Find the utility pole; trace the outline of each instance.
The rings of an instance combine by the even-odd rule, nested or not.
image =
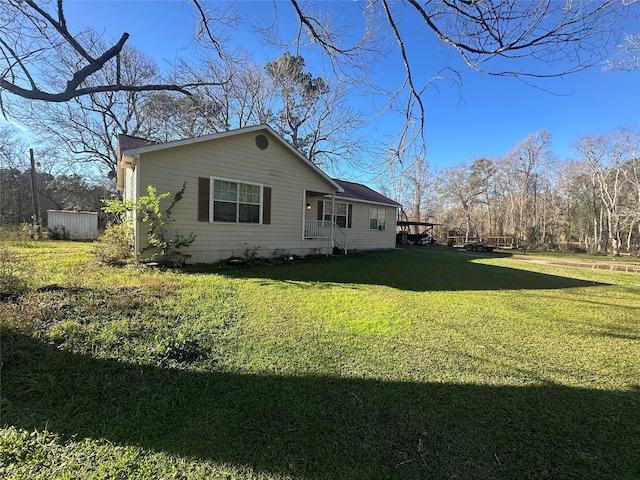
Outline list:
[[[41,225],[40,210],[39,197],[36,182],[36,164],[33,149],[30,149],[30,156],[31,168],[30,172],[32,193],[34,214],[33,219],[33,224],[34,230],[33,235],[36,240],[40,238],[41,232]]]

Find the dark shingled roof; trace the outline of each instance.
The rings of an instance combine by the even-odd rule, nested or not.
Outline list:
[[[141,147],[157,143],[148,139],[122,134],[118,134],[118,141],[119,149],[121,153],[127,150]]]
[[[344,193],[337,194],[338,197],[344,197],[353,199],[399,207],[401,206],[400,204],[362,184],[335,179],[332,179],[344,189]]]

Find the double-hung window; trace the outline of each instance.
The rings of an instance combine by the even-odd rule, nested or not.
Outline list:
[[[213,178],[211,187],[212,189],[212,218],[213,222],[237,223],[250,223],[257,224],[261,223],[260,212],[261,214],[262,195],[263,189],[262,185],[217,178]]]
[[[325,205],[324,218],[325,221],[329,221],[334,220],[335,224],[342,228],[347,228],[348,222],[348,204],[340,202],[335,202],[335,211],[332,216],[332,203],[327,201],[323,204]]]
[[[369,229],[376,230],[386,230],[386,208],[369,208]]]

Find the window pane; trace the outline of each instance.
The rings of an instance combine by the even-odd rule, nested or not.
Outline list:
[[[386,226],[386,210],[382,209],[378,209],[378,224],[381,225]]]
[[[260,223],[261,194],[262,186],[238,182],[213,178],[213,222],[242,223]]]
[[[344,228],[346,228],[346,216],[337,216],[336,219],[336,223],[339,227]]]
[[[214,180],[214,200],[237,201],[237,183],[221,180]]]
[[[259,215],[259,205],[249,204],[239,204],[239,223],[259,223],[260,218]]]
[[[225,202],[219,201],[214,201],[213,221],[224,222],[236,222],[236,203]]]
[[[347,204],[341,203],[336,203],[336,215],[346,215],[347,213]]]
[[[260,204],[260,186],[256,185],[244,184],[239,184],[240,189],[239,194],[239,201],[245,203],[253,203]]]

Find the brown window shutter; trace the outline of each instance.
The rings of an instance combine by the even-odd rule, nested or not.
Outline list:
[[[200,177],[198,179],[198,221],[209,222],[210,196],[210,178]]]
[[[263,187],[263,215],[262,224],[271,224],[271,203],[272,191],[271,187]]]
[[[353,204],[348,204],[348,221],[347,228],[351,228],[352,226],[352,220]]]
[[[318,220],[324,220],[323,207],[323,201],[319,200],[318,202],[317,219]]]

